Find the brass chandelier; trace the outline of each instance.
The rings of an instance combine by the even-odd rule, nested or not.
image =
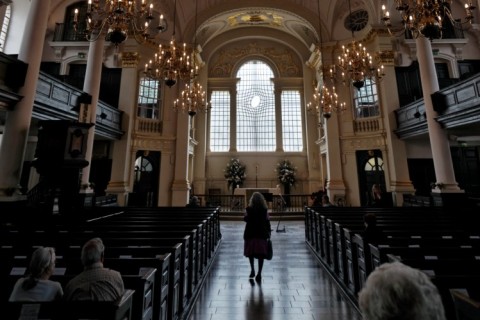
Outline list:
[[[178,47],[175,36],[176,8],[176,0],[174,1],[173,28],[172,37],[168,45],[164,45],[160,44],[157,51],[152,59],[145,66],[144,72],[147,77],[158,80],[163,80],[168,87],[171,87],[176,84],[179,78],[184,81],[188,81],[194,78],[196,71],[192,64],[194,48],[188,48],[186,43]]]
[[[325,119],[329,119],[333,112],[338,113],[342,113],[346,108],[346,104],[343,102],[339,102],[338,96],[335,90],[335,86],[333,84],[331,89],[327,86],[326,81],[324,74],[324,63],[322,49],[323,42],[321,26],[320,2],[319,0],[317,10],[318,10],[319,28],[319,35],[318,54],[320,54],[320,59],[322,71],[321,83],[318,83],[315,87],[313,97],[313,102],[309,102],[307,105],[307,112],[314,114],[323,116]]]
[[[192,117],[196,115],[200,111],[206,112],[208,109],[208,104],[206,101],[206,94],[202,87],[197,80],[194,80],[190,83],[185,84],[185,88],[186,89],[182,90],[180,98],[179,98],[174,101],[174,109],[177,111],[181,111],[187,113]]]
[[[447,18],[454,27],[467,23],[471,24],[474,18],[472,12],[476,8],[470,0],[464,6],[466,13],[465,21],[462,22],[453,18],[450,7],[452,0],[428,0],[424,1],[412,0],[395,0],[395,9],[400,13],[401,21],[404,27],[401,32],[406,31],[410,32],[415,39],[421,35],[431,40],[443,38],[442,30],[444,26],[444,22]],[[392,35],[390,28],[392,25],[389,11],[382,4],[383,16],[382,20]]]
[[[358,89],[363,88],[366,79],[374,79],[378,81],[382,79],[385,74],[383,64],[377,67],[373,57],[361,43],[355,41],[350,0],[348,2],[350,15],[349,16],[349,24],[352,34],[352,42],[349,46],[342,45],[342,52],[338,57],[337,65],[341,72],[343,83],[347,85],[351,84]]]
[[[137,42],[142,43],[153,35],[153,32],[164,32],[168,27],[163,15],[159,15],[157,27],[153,28],[152,23],[154,20],[153,4],[147,4],[145,0],[88,0],[86,10],[79,11],[79,9],[75,9],[73,21],[75,30],[78,29],[85,33],[85,37],[87,41],[96,41],[101,35],[106,34],[105,39],[111,42],[116,46],[122,43],[131,35]]]
[[[335,90],[334,86],[330,90],[324,83],[319,92],[318,85],[315,89],[313,96],[313,103],[311,102],[307,104],[307,112],[322,115],[326,119],[330,118],[333,112],[337,113],[341,113],[346,110],[346,106],[345,102],[339,102],[338,95]]]
[[[346,46],[342,45],[342,53],[339,55],[337,65],[341,69],[342,75],[342,79],[345,85],[347,85],[351,82],[353,86],[358,89],[362,88],[366,79],[374,79],[381,80],[385,74],[383,65],[376,67],[372,56],[367,51],[365,46],[360,43],[353,40],[350,46]],[[353,37],[353,30],[352,35]]]
[[[182,90],[180,98],[176,99],[174,103],[174,110],[180,110],[187,113],[192,117],[196,115],[198,111],[204,112],[208,112],[208,102],[206,102],[206,93],[203,89],[202,85],[197,81],[198,71],[197,58],[200,58],[196,56],[197,44],[197,40],[196,36],[197,32],[197,18],[198,0],[196,0],[195,15],[194,43],[193,45],[191,62],[192,61],[191,69],[191,73],[187,82],[186,82],[184,90]]]

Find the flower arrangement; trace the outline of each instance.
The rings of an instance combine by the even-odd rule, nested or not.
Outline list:
[[[242,164],[239,160],[239,159],[232,158],[227,165],[225,170],[224,171],[224,177],[226,178],[228,185],[228,189],[232,188],[232,190],[236,188],[237,185],[242,187],[244,181],[246,177],[246,173],[245,175],[246,170],[245,165]]]
[[[279,182],[283,185],[286,186],[294,186],[296,183],[296,169],[289,160],[283,160],[283,161],[277,164],[276,172],[277,172]]]

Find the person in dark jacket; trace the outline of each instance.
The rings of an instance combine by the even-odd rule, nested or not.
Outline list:
[[[365,227],[365,228],[363,232],[362,237],[364,239],[365,243],[377,244],[384,240],[385,238],[384,234],[381,229],[377,226],[377,222],[376,215],[373,213],[368,213],[363,216]]]
[[[271,235],[271,227],[267,203],[263,195],[259,192],[254,192],[251,197],[245,213],[244,220],[246,223],[244,233],[244,256],[249,259],[251,269],[250,278],[255,278],[256,281],[260,281],[262,277],[262,272],[264,261],[267,255],[268,246],[267,239],[269,239]],[[258,271],[255,276],[254,258],[258,260]]]

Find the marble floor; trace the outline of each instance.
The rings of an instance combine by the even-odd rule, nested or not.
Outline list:
[[[273,259],[265,262],[261,282],[249,278],[250,269],[248,259],[243,256],[243,237],[244,221],[221,221],[222,239],[218,253],[190,314],[187,320],[333,320],[362,320],[358,310],[348,300],[306,245],[304,221],[272,221],[272,238],[274,253]],[[284,228],[285,232],[276,232]]]

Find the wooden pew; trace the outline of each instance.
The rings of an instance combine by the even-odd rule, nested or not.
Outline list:
[[[480,319],[480,300],[475,300],[471,298],[466,294],[464,292],[457,289],[451,289],[450,292],[453,299],[455,311],[456,316],[457,320],[476,320]]]
[[[122,279],[124,282],[125,288],[134,291],[132,299],[132,310],[131,319],[136,320],[149,320],[153,319],[154,290],[155,286],[155,280],[157,269],[153,268],[145,268],[141,274],[122,274]],[[10,272],[0,274],[0,280],[2,287],[0,298],[0,305],[4,305],[7,301],[13,289],[14,285],[19,278],[26,275],[28,267],[29,259],[25,258],[14,259],[12,262],[3,261],[10,266]],[[55,274],[51,276],[51,280],[60,282],[63,288],[67,284],[69,280],[75,276],[75,274],[65,274],[66,268],[60,267],[55,269]],[[80,264],[80,261],[75,262]]]
[[[63,301],[41,302],[8,302],[2,309],[2,315],[8,315],[8,319],[30,319],[73,320],[88,319],[111,320],[128,320],[132,319],[132,303],[134,291],[126,289],[121,298],[113,302],[87,301]]]

